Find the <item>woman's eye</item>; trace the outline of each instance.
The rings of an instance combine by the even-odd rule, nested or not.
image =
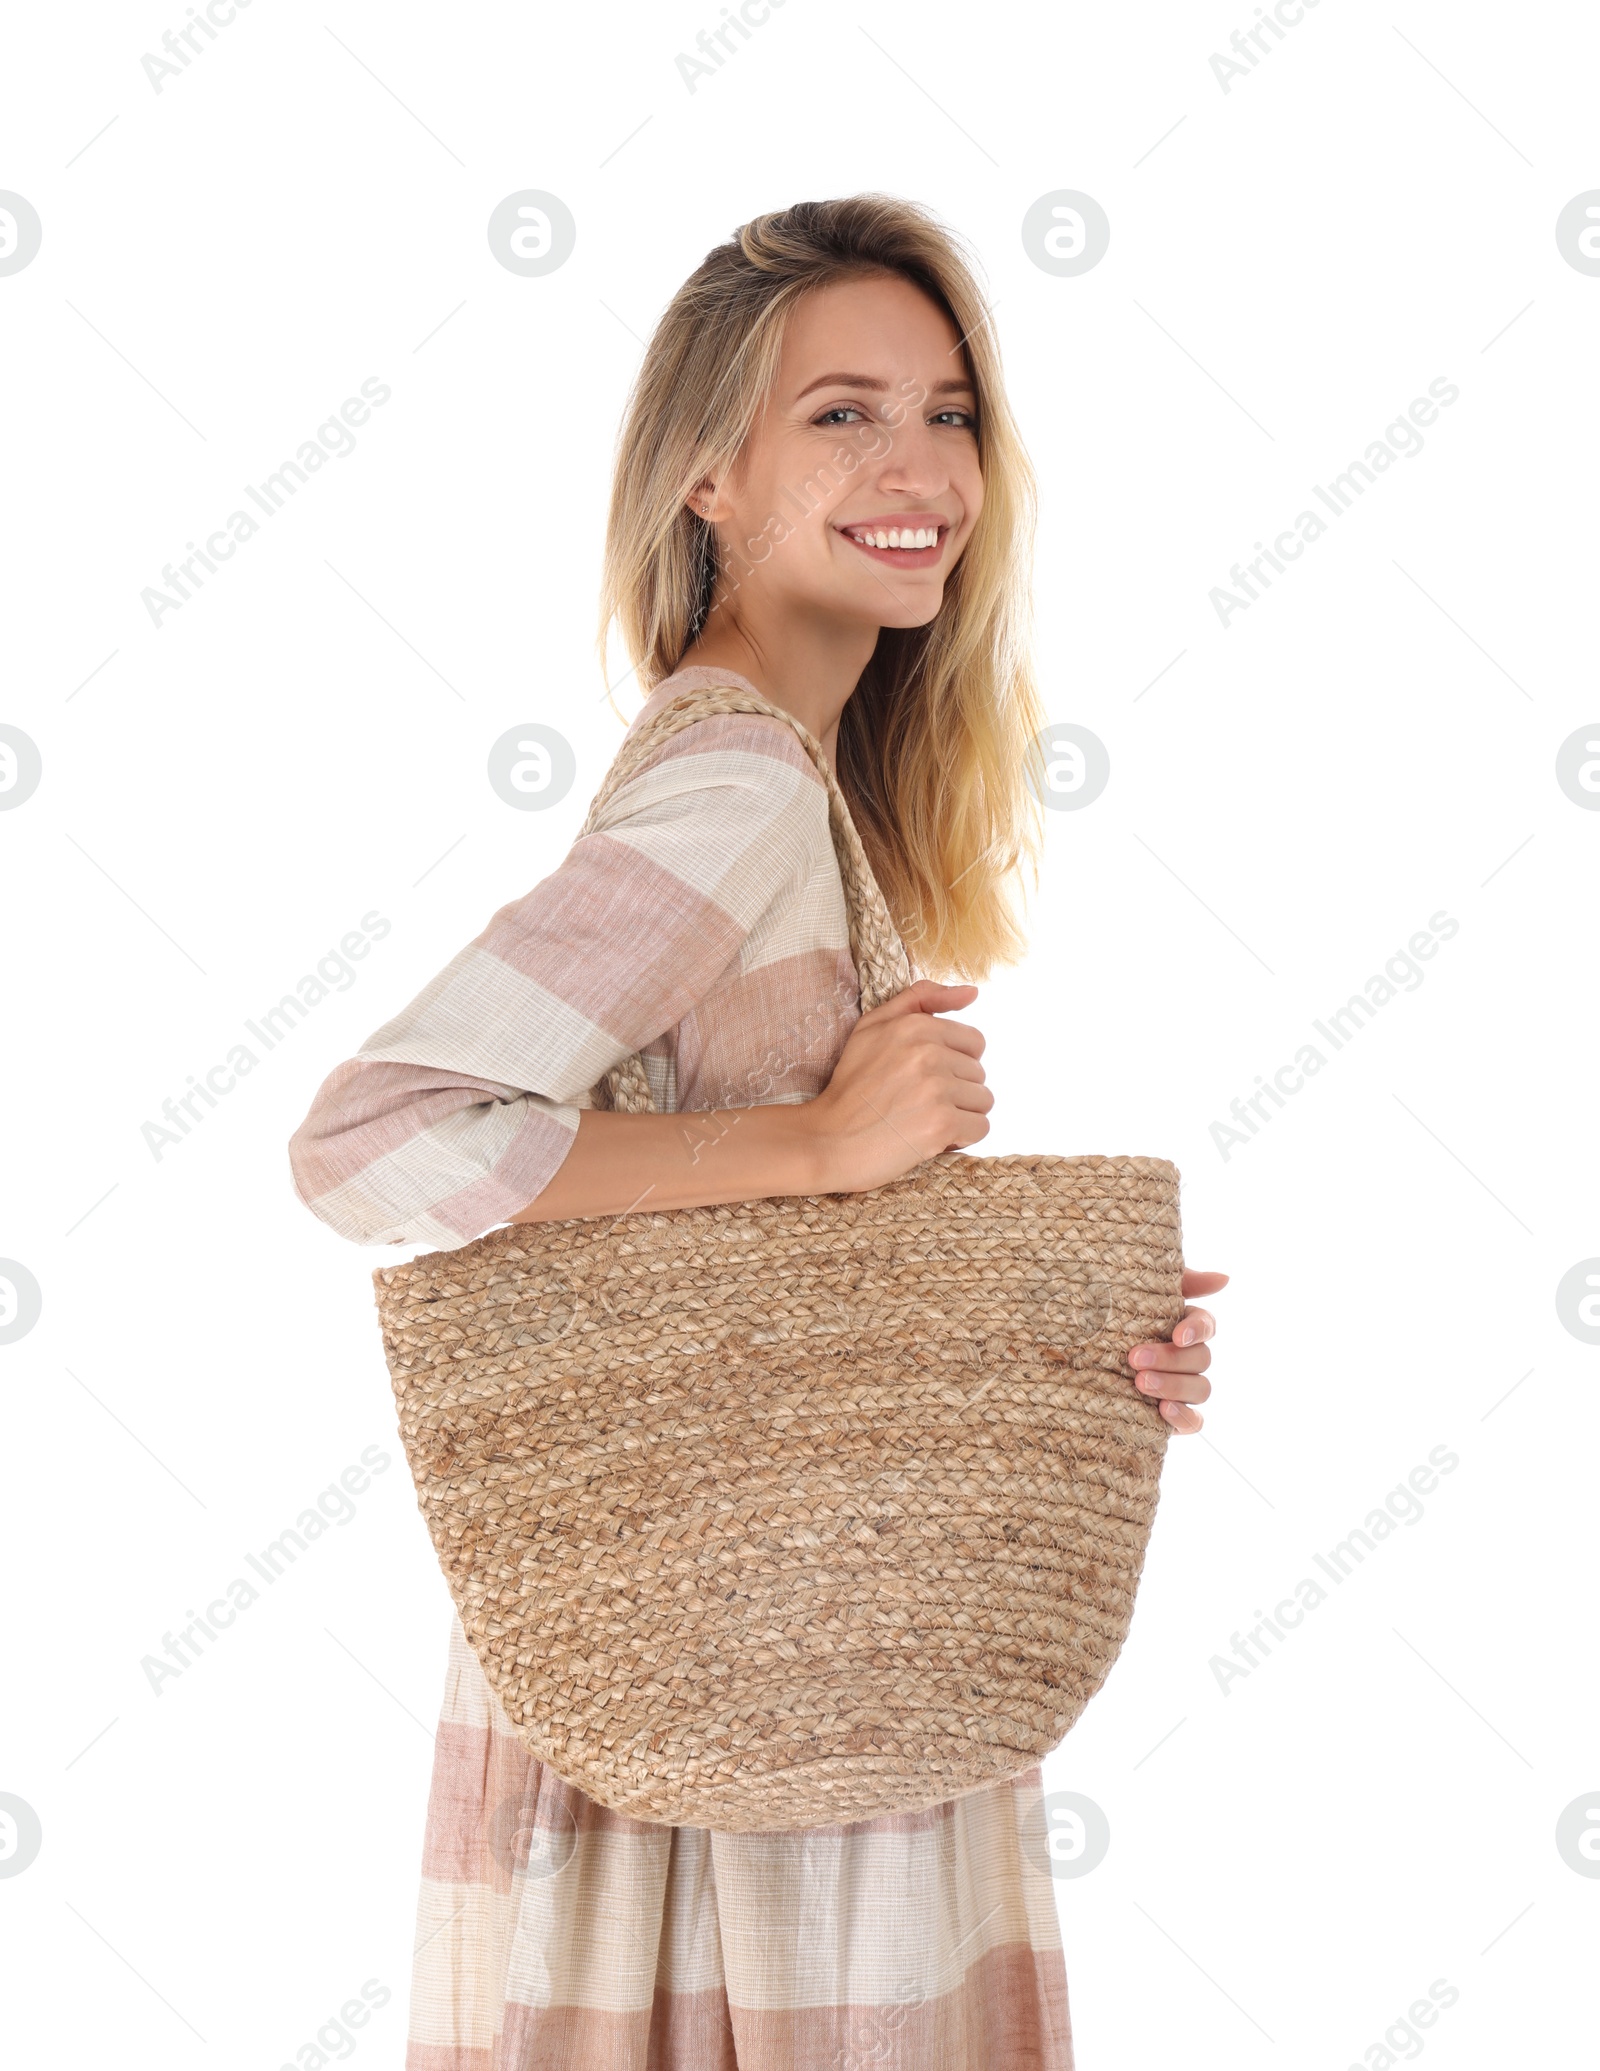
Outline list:
[[[832,406],[818,415],[813,421],[819,427],[833,426],[852,420],[865,422],[867,414],[860,406],[851,404]],[[974,412],[953,406],[933,415],[928,421],[934,424],[943,424],[950,428],[969,430],[976,430]]]

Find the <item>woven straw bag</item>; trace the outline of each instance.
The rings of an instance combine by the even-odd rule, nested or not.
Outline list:
[[[645,1820],[731,1831],[789,1830],[919,1809],[1016,1775],[1057,1745],[1103,1681],[1125,1638],[1152,1523],[1168,1425],[1133,1385],[1129,1346],[1168,1336],[1183,1309],[1177,1170],[1161,1158],[941,1155],[877,1190],[502,1227],[473,1242],[373,1273],[383,1341],[417,1496],[465,1632],[510,1723],[551,1769],[602,1803]],[[826,780],[863,1011],[903,989],[910,967],[829,765],[805,728],[752,691],[714,685],[667,704],[626,738],[584,826],[666,736],[713,712],[762,711],[792,724]],[[652,1105],[636,1056],[602,1080],[596,1102],[634,1113]]]

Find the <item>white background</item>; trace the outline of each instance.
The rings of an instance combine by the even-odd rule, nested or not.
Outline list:
[[[8,1697],[0,1778],[43,1822],[38,1860],[0,1887],[14,2061],[277,2067],[369,1978],[394,1994],[359,2040],[362,2063],[400,2065],[420,1841],[449,1610],[398,1449],[368,1275],[396,1252],[344,1246],[293,1198],[284,1147],[321,1078],[564,853],[618,739],[591,642],[611,443],[644,338],[676,284],[739,221],[795,200],[881,187],[931,204],[981,256],[1021,425],[1042,479],[1038,643],[1049,714],[1105,741],[1112,782],[1092,808],[1053,814],[1029,960],[979,995],[997,1109],[987,1151],[1145,1151],[1180,1164],[1189,1264],[1227,1270],[1206,1433],[1173,1443],[1132,1640],[1046,1777],[1105,1809],[1110,1854],[1059,1889],[1080,2068],[1383,2065],[1383,2031],[1439,1978],[1460,1994],[1423,2040],[1440,2068],[1579,2063],[1600,1887],[1557,1854],[1557,1815],[1600,1785],[1593,1660],[1595,1349],[1561,1326],[1556,1283],[1600,1247],[1593,1184],[1595,862],[1600,823],[1555,783],[1560,743],[1600,719],[1592,630],[1599,284],[1557,251],[1557,212],[1600,181],[1596,19],[1584,8],[1323,1],[1224,93],[1209,62],[1254,7],[970,9],[788,2],[692,94],[674,62],[721,7],[457,8],[257,0],[157,94],[139,64],[185,11],[89,4],[16,16],[0,96],[0,181],[40,212],[40,255],[1,284],[6,445],[4,710],[44,756],[40,790],[0,824],[12,1019],[1,1252],[37,1275],[43,1318],[3,1359]],[[139,1665],[373,1443],[392,1458],[355,1510],[158,1697]],[[374,375],[393,391],[357,439],[157,630],[140,595]],[[1442,376],[1460,398],[1270,590],[1223,628],[1207,595]],[[370,910],[393,924],[356,973],[159,1161],[140,1132]],[[1298,1631],[1225,1695],[1210,1664],[1439,1445],[1460,1465]],[[1211,1130],[1440,909],[1460,930],[1323,1072],[1225,1158]],[[579,780],[549,813],[511,811],[484,780],[489,743],[534,719],[572,741]],[[573,258],[534,280],[498,266],[484,234],[494,204],[529,186],[558,193],[579,226]],[[1082,277],[1052,277],[1022,249],[1023,212],[1061,187],[1091,193],[1112,223],[1108,256]]]

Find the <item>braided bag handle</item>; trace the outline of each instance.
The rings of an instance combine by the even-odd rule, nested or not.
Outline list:
[[[912,982],[909,958],[869,864],[840,786],[817,740],[794,716],[755,692],[727,684],[691,688],[669,702],[625,739],[592,802],[578,838],[595,831],[605,805],[640,769],[662,742],[705,717],[749,711],[778,718],[792,728],[823,778],[828,793],[830,829],[845,897],[850,947],[857,972],[863,1013],[895,996]],[[654,1112],[654,1101],[641,1057],[636,1052],[605,1073],[595,1090],[616,1112],[639,1113]]]

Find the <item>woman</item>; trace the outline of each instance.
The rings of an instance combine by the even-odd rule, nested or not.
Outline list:
[[[666,740],[549,878],[509,906],[400,1014],[327,1078],[290,1147],[297,1190],[310,1209],[353,1242],[462,1245],[497,1224],[875,1187],[989,1133],[980,1034],[941,1016],[972,1003],[977,975],[1022,953],[1005,893],[1038,836],[1028,781],[1042,721],[1023,636],[1033,482],[1007,410],[980,291],[945,230],[911,204],[870,195],[758,217],[707,258],[667,309],[647,352],[620,442],[610,516],[600,644],[616,619],[649,695],[634,723],[697,684],[750,687],[803,724],[828,756],[911,955],[915,983],[862,1015],[822,780],[791,726],[770,713],[714,712]],[[457,1623],[437,1744],[413,1981],[409,2070],[806,2071],[1069,2071],[1072,2058],[1063,1952],[1050,1880],[1022,1848],[1025,1819],[1039,1821],[1040,1769],[923,1812],[794,1833],[730,1834],[641,1823],[599,1805],[543,1767],[512,1732]],[[1212,1317],[1189,1308],[1172,1344],[1138,1348],[1142,1379],[1177,1432],[1198,1429]],[[661,1112],[641,1116],[592,1107],[589,1089],[637,1049]],[[1184,1294],[1211,1292],[1225,1276],[1189,1274]],[[683,1110],[723,1110],[716,1125],[684,1125]]]

